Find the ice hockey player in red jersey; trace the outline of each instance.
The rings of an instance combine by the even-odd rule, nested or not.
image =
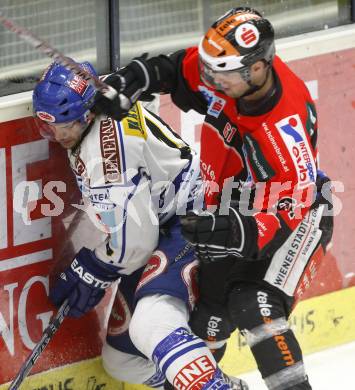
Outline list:
[[[123,95],[130,96],[137,82],[143,97],[155,92],[170,93],[174,103],[185,112],[191,109],[205,115],[201,136],[201,169],[205,183],[207,210],[198,215],[192,212],[181,219],[184,237],[193,244],[202,264],[200,270],[200,299],[190,322],[193,332],[207,340],[217,359],[223,356],[226,341],[232,331],[238,328],[245,337],[268,389],[277,390],[306,390],[311,389],[304,367],[301,349],[287,320],[300,292],[303,279],[309,272],[309,267],[317,269],[332,235],[331,196],[325,175],[317,169],[317,116],[314,103],[305,85],[275,53],[274,32],[271,23],[257,11],[248,7],[239,7],[230,10],[216,21],[206,33],[198,46],[181,50],[168,56],[162,55],[148,59],[146,55],[141,56],[108,78],[107,82]],[[101,96],[97,103],[103,112],[112,112],[112,103]],[[115,115],[124,116],[126,110],[122,107]]]

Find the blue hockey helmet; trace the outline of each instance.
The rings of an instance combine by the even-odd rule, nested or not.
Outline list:
[[[88,121],[88,115],[94,103],[95,88],[89,84],[86,80],[59,64],[55,62],[49,66],[36,86],[33,93],[33,108],[35,116],[44,121],[50,123],[65,123],[73,121],[79,121],[86,125]],[[96,72],[92,65],[88,62],[79,63],[79,66],[92,75],[97,76]]]

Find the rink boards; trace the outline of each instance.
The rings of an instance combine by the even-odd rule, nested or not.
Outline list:
[[[305,354],[328,348],[355,340],[355,286],[318,297],[308,299],[299,303],[290,319],[290,323],[298,338]],[[129,389],[134,390],[144,389],[144,386],[123,384],[116,381],[104,374],[99,357],[95,358],[31,376],[24,382],[24,389],[33,390],[98,390],[102,389],[111,390]],[[226,354],[221,363],[221,367],[226,373],[236,375],[249,371],[256,368],[255,362],[243,338],[239,332],[235,332],[229,340]],[[0,390],[6,390],[7,386],[0,386]]]
[[[0,98],[0,233],[0,384],[10,381],[16,374],[24,360],[39,339],[43,330],[54,310],[47,300],[49,275],[58,262],[69,261],[82,245],[92,247],[103,237],[93,234],[92,224],[78,206],[79,195],[66,161],[65,153],[58,146],[40,138],[33,126],[31,115],[30,94],[25,93],[6,99]],[[354,134],[352,130],[355,119],[355,32],[344,36],[345,28],[339,30],[338,51],[327,50],[319,39],[315,45],[323,52],[317,56],[307,38],[301,51],[307,57],[301,58],[288,53],[287,58],[292,59],[290,65],[306,82],[317,105],[320,125],[319,135],[320,166],[337,182],[333,193],[338,198],[333,245],[321,264],[316,277],[298,305],[291,321],[295,326],[305,353],[354,340],[354,312],[355,292],[354,260],[355,247],[353,163]],[[63,390],[135,389],[129,385],[118,384],[104,375],[99,358],[107,315],[105,307],[110,297],[104,303],[80,320],[66,319],[56,336],[36,364],[29,379],[22,388],[30,390]],[[186,140],[198,148],[202,117],[193,113],[180,113],[165,96],[160,103],[160,114],[177,129]],[[229,343],[223,366],[227,372],[235,374],[252,369],[255,365],[240,335],[234,334]],[[350,37],[353,41],[341,46]],[[30,183],[26,190],[22,183]]]

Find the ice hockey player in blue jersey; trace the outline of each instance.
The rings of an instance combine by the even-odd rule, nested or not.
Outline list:
[[[53,62],[48,68],[35,88],[33,95],[34,113],[42,135],[60,143],[68,152],[70,163],[85,202],[97,218],[95,224],[108,234],[106,240],[93,250],[83,247],[70,264],[50,286],[50,300],[58,306],[68,297],[71,306],[70,315],[78,318],[97,305],[110,285],[119,279],[119,284],[108,325],[107,335],[102,354],[104,367],[111,376],[130,383],[142,383],[150,387],[172,389],[247,389],[247,385],[239,379],[230,379],[219,370],[216,361],[205,343],[192,333],[188,325],[189,314],[196,300],[196,274],[198,263],[191,248],[181,235],[178,215],[200,207],[203,197],[199,172],[199,159],[189,146],[158,117],[137,102],[130,110],[126,118],[119,122],[107,116],[95,114],[94,99],[96,90],[86,81],[60,65]],[[86,62],[79,65],[88,72],[96,76],[94,68]]]

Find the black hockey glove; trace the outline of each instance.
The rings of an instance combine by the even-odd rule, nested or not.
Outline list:
[[[127,66],[120,69],[102,80],[108,85],[117,91],[118,95],[112,100],[108,98],[102,93],[99,90],[96,95],[93,112],[105,114],[119,121],[126,116],[129,110],[138,99],[149,101],[153,100],[152,93],[156,92],[165,91],[164,85],[161,74],[160,69],[169,66],[169,61],[167,56],[160,56],[147,59],[147,52],[141,56],[133,59]]]
[[[112,97],[113,93],[115,95],[113,98],[109,98],[102,93],[101,91],[97,91],[95,97],[95,101],[94,105],[91,109],[91,111],[98,115],[100,114],[104,114],[118,121],[122,120],[123,118],[127,116],[128,112],[134,103],[132,100],[125,95],[121,93],[118,94],[114,91],[109,93]]]
[[[195,250],[200,260],[207,263],[217,261],[225,258],[231,256],[247,258],[253,258],[257,252],[257,226],[253,217],[249,216],[243,216],[235,209],[230,206],[228,215],[219,215],[219,213],[213,213],[205,211],[198,215],[194,212],[190,212],[185,216],[181,216],[182,233],[186,240],[195,245]]]

